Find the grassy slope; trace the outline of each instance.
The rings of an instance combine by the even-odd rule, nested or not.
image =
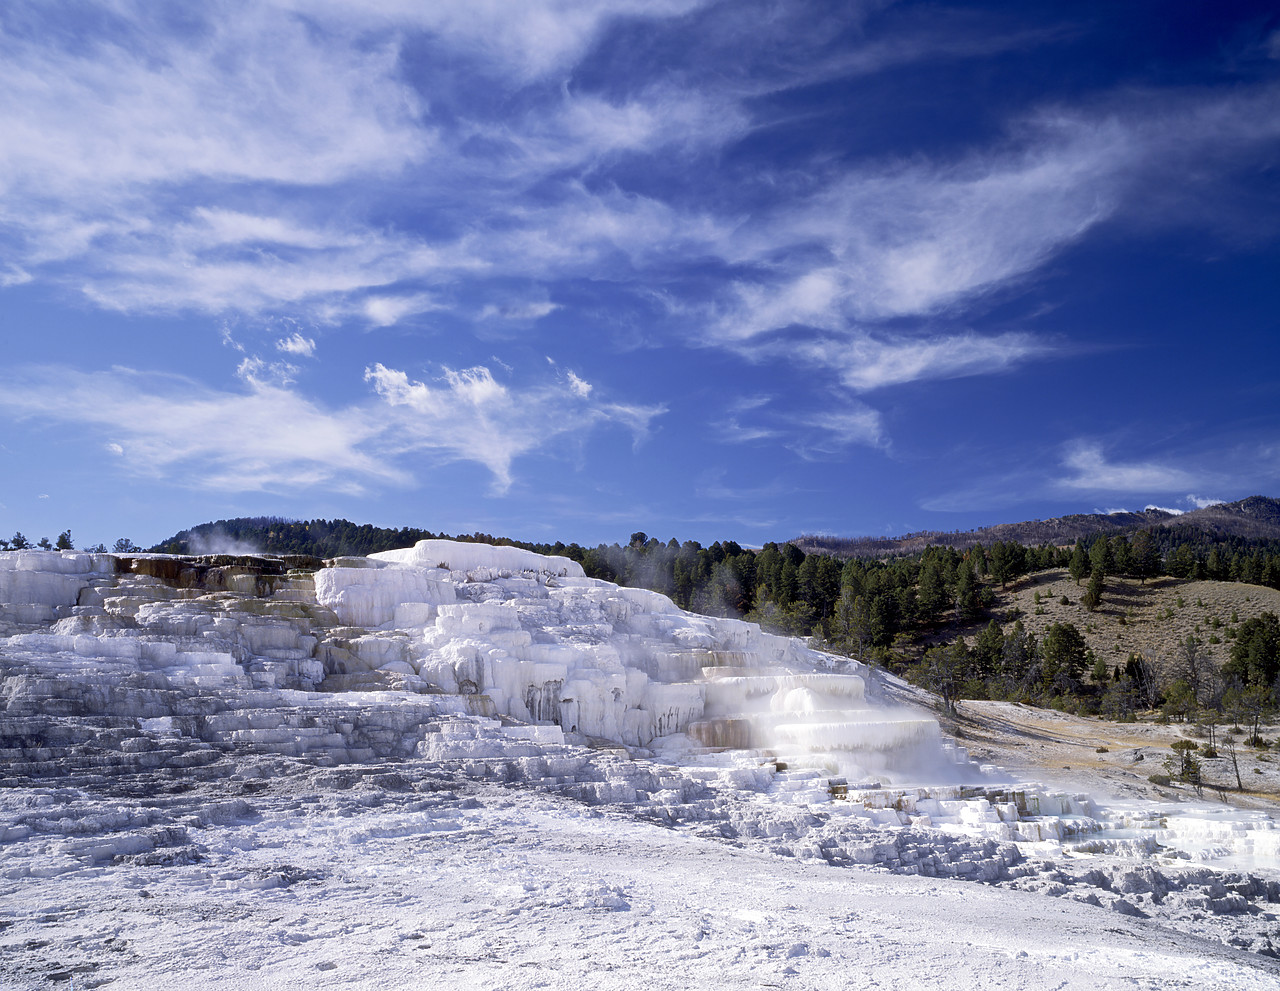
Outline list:
[[[1257,585],[1209,581],[1188,581],[1165,577],[1142,583],[1131,579],[1107,578],[1101,606],[1091,614],[1079,602],[1085,584],[1076,585],[1063,568],[1030,575],[998,596],[997,612],[1021,609],[1024,626],[1039,637],[1055,622],[1070,622],[1080,629],[1092,650],[1111,664],[1123,664],[1131,652],[1141,654],[1159,670],[1164,659],[1171,656],[1178,642],[1193,634],[1201,639],[1219,666],[1229,658],[1229,629],[1266,611],[1280,613],[1280,591]],[[1064,594],[1070,601],[1070,606],[1059,603]],[[1210,636],[1217,636],[1222,642],[1211,645]],[[1042,598],[1039,607],[1034,601],[1037,590]],[[1216,629],[1211,625],[1215,619],[1222,625]],[[1239,621],[1232,623],[1233,612]]]
[[[1164,576],[1141,583],[1136,580],[1108,577],[1101,606],[1091,614],[1079,603],[1087,582],[1075,583],[1065,569],[1052,569],[1024,576],[1005,590],[995,588],[996,602],[988,617],[976,623],[943,626],[919,641],[916,651],[963,636],[971,641],[994,617],[1007,634],[1014,622],[1005,619],[1019,609],[1024,627],[1039,639],[1053,623],[1072,623],[1081,631],[1092,650],[1111,665],[1123,665],[1130,653],[1142,654],[1159,672],[1166,658],[1171,656],[1177,643],[1192,633],[1201,639],[1218,667],[1228,659],[1231,641],[1227,630],[1266,611],[1280,614],[1280,591],[1258,585],[1209,581],[1188,581]],[[1216,635],[1221,643],[1211,644],[1209,638]],[[1221,622],[1217,629],[1211,625],[1215,618]],[[1040,592],[1041,602],[1035,603],[1035,593]],[[1065,594],[1070,604],[1059,602]],[[1234,611],[1239,622],[1231,622]]]

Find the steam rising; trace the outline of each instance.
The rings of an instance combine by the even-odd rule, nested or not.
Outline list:
[[[810,767],[841,775],[851,782],[915,783],[960,783],[974,768],[939,758],[946,752],[938,723],[930,715],[911,709],[868,702],[864,677],[853,674],[817,673],[760,673],[757,669],[707,668],[705,719],[690,727],[690,735],[706,746],[753,747],[773,751],[788,768]]]
[[[196,555],[231,555],[235,556],[260,555],[264,553],[264,549],[255,543],[235,538],[219,529],[199,533],[191,532],[187,539],[189,552]]]

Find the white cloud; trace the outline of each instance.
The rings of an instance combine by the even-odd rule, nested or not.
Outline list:
[[[357,408],[329,411],[288,389],[252,379],[246,392],[217,391],[180,376],[148,374],[122,368],[88,374],[64,368],[44,368],[13,374],[0,396],[0,409],[21,416],[38,418],[101,432],[125,455],[123,466],[140,476],[167,479],[183,486],[234,491],[285,490],[317,484],[345,491],[360,491],[367,482],[406,482],[408,475],[364,450],[383,431],[376,418]]]
[[[0,108],[0,127],[7,137],[0,149],[0,186],[6,193],[63,197],[73,204],[111,196],[135,183],[178,182],[201,176],[240,181],[268,180],[289,183],[328,183],[371,170],[393,170],[424,155],[430,142],[418,122],[419,107],[412,91],[396,78],[397,49],[386,46],[354,46],[261,4],[231,3],[211,7],[209,19],[177,34],[169,31],[156,7],[126,0],[102,15],[113,30],[62,48],[57,43],[71,32],[6,33],[1,39],[0,84],[8,96]]]
[[[1144,507],[1144,511],[1155,510],[1167,513],[1176,516],[1181,515],[1186,511],[1179,509],[1159,506],[1152,504],[1150,504]]]
[[[449,88],[449,72],[467,73],[465,53],[481,58],[516,88],[575,59],[616,18],[666,18],[686,13],[702,0],[512,4],[494,2],[337,4],[314,0],[260,4],[225,0],[177,34],[151,6],[123,0],[101,15],[110,27],[85,44],[65,45],[61,31],[0,35],[0,85],[9,97],[0,108],[0,218],[24,264],[10,264],[5,284],[43,275],[65,278],[100,306],[125,311],[261,312],[287,308],[340,319],[357,312],[381,327],[436,305],[421,291],[359,298],[368,290],[410,280],[449,278],[464,270],[540,271],[571,264],[576,273],[617,242],[627,251],[668,235],[676,222],[656,204],[606,191],[593,196],[573,185],[577,172],[611,150],[652,150],[666,141],[712,140],[734,114],[683,89],[658,89],[614,104],[589,93],[561,92],[533,102],[525,119],[458,119],[448,147],[426,121],[430,111],[402,77],[400,43],[416,31],[461,63],[433,70],[432,82]],[[361,221],[360,207],[333,210],[334,185],[360,179],[366,206],[393,191],[407,168],[420,166],[412,183],[460,235],[417,236]],[[516,206],[520,191],[554,173],[564,201],[530,211]],[[466,142],[477,138],[506,141],[521,153],[513,159],[467,154]],[[76,275],[38,269],[56,261],[76,261]],[[286,187],[252,195],[253,183]],[[348,190],[339,190],[340,203],[355,203]],[[194,204],[185,215],[174,215],[178,204]],[[550,310],[509,316],[534,319]]]
[[[842,276],[838,270],[829,268],[807,272],[785,285],[773,286],[739,283],[734,287],[738,302],[724,315],[716,329],[721,340],[746,340],[767,332],[798,324],[821,328],[835,328],[842,323],[840,302],[844,293]]]
[[[237,376],[252,386],[271,385],[283,389],[292,383],[298,371],[297,366],[287,362],[268,362],[257,356],[248,356],[239,363],[236,370]]]
[[[1193,482],[1194,476],[1185,471],[1152,462],[1122,464],[1108,462],[1099,443],[1079,441],[1068,446],[1063,459],[1064,465],[1075,473],[1060,480],[1060,484],[1070,488],[1123,492],[1166,491],[1184,489]]]
[[[391,295],[369,296],[359,306],[360,311],[375,326],[390,326],[398,323],[406,317],[442,308],[432,295],[424,293],[395,296]]]
[[[1195,508],[1200,509],[1215,505],[1224,504],[1225,500],[1216,498],[1199,496],[1189,493],[1186,497],[1186,502]]]
[[[128,312],[164,312],[191,309],[213,313],[236,312],[253,314],[286,308],[324,320],[341,320],[355,313],[377,325],[389,325],[407,315],[433,308],[431,295],[423,293],[365,296],[368,291],[411,279],[439,280],[482,265],[461,251],[444,251],[428,247],[411,237],[368,230],[349,230],[330,234],[315,228],[318,248],[279,245],[232,248],[202,239],[191,226],[160,226],[137,232],[124,232],[104,237],[90,271],[83,278],[81,290],[101,307]]]
[[[499,319],[521,321],[531,321],[539,319],[561,308],[558,304],[543,300],[506,305],[486,304],[479,313],[479,320]]]
[[[665,408],[588,402],[588,396],[576,388],[547,385],[519,391],[503,385],[483,366],[459,370],[444,368],[442,382],[432,384],[411,380],[405,372],[376,364],[366,369],[365,378],[396,413],[395,442],[400,449],[430,451],[447,460],[478,461],[491,471],[497,492],[505,492],[512,483],[512,462],[517,458],[547,445],[561,435],[580,433],[594,425],[612,421],[631,429],[639,438],[647,431],[650,421]]]
[[[729,404],[730,412],[741,413],[763,407],[774,401],[775,397],[768,394],[753,394],[735,397]]]
[[[602,276],[614,270],[646,269],[655,264],[669,264],[673,259],[711,255],[730,238],[735,222],[726,222],[707,213],[681,209],[652,196],[624,192],[616,188],[589,191],[580,181],[559,184],[559,195],[551,205],[493,204],[500,225],[469,237],[464,246],[496,271],[544,279],[579,276],[587,272]],[[625,259],[627,266],[619,266],[619,259]]]
[[[230,210],[199,207],[192,212],[193,222],[178,226],[179,236],[175,239],[189,246],[218,247],[257,244],[308,249],[320,249],[355,246],[361,239],[347,232],[303,225],[291,218],[280,216],[253,215]]]
[[[314,339],[303,337],[299,332],[295,332],[287,338],[277,339],[275,347],[280,351],[300,357],[315,357],[316,345]]]
[[[747,353],[755,351],[767,356],[779,356],[789,353],[791,357],[836,370],[843,384],[856,391],[864,391],[921,380],[954,378],[1005,371],[1020,362],[1043,356],[1053,350],[1049,344],[1028,334],[1010,333],[994,336],[983,336],[970,333],[922,338],[901,336],[885,339],[865,333],[857,333],[846,336],[807,341],[773,342],[746,349]]]
[[[246,350],[244,346],[236,340],[228,326],[224,325],[220,329],[220,335],[223,345],[244,354]]]
[[[775,427],[768,427],[757,425],[744,425],[737,416],[731,416],[713,425],[719,432],[722,440],[729,443],[748,443],[761,440],[770,440],[783,436],[783,431]]]
[[[718,153],[764,125],[755,96],[929,56],[959,57],[1026,46],[1035,37],[933,27],[902,38],[829,47],[801,13],[775,12],[781,36],[755,48],[756,26],[712,18],[718,57],[749,47],[752,73],[719,64],[594,88],[575,68],[612,24],[676,18],[707,5],[701,0],[434,0],[220,2],[200,9],[189,29],[175,34],[153,4],[116,0],[100,14],[112,29],[69,44],[63,31],[0,34],[0,251],[0,287],[35,278],[59,279],[102,307],[126,312],[295,313],[327,324],[350,320],[386,327],[438,308],[469,319],[535,322],[563,304],[551,285],[521,286],[530,299],[476,306],[488,279],[616,281],[664,303],[686,341],[822,366],[851,391],[1009,369],[1053,350],[1028,332],[984,336],[951,331],[965,307],[1028,278],[1102,222],[1132,214],[1154,175],[1224,173],[1241,154],[1280,132],[1275,88],[1241,86],[1227,95],[1137,93],[1086,110],[1044,107],[1011,126],[1006,137],[960,157],[798,162],[794,175],[727,173],[717,197],[671,195],[662,181],[629,184],[608,165],[624,160],[639,174],[673,164],[687,174],[722,167]],[[945,328],[930,338],[897,330],[903,318]],[[466,98],[480,83],[501,111]],[[779,343],[796,326],[809,336]]]
[[[775,499],[794,492],[796,487],[777,479],[763,486],[753,486],[727,484],[725,480],[726,469],[718,467],[704,470],[695,481],[694,494],[696,498],[729,501],[753,501]]]
[[[641,441],[663,408],[591,400],[593,389],[570,372],[569,379],[520,390],[498,383],[487,368],[445,369],[442,384],[411,381],[405,373],[374,364],[365,374],[379,399],[367,404],[329,410],[290,386],[291,366],[247,356],[237,371],[247,388],[239,392],[214,390],[181,376],[150,374],[124,368],[92,373],[52,367],[14,370],[0,393],[0,412],[93,430],[104,435],[103,447],[134,473],[193,487],[252,492],[320,485],[346,492],[361,492],[370,484],[407,484],[413,476],[403,465],[417,452],[433,452],[444,460],[476,462],[491,470],[499,493],[511,486],[513,459],[606,424],[621,426]]]
[[[807,457],[823,456],[839,452],[851,445],[884,446],[885,438],[882,417],[879,412],[863,404],[847,404],[844,409],[831,409],[790,417],[797,425],[816,431],[816,435],[803,439],[793,446],[797,453]]]
[[[736,299],[711,330],[719,340],[741,340],[797,323],[829,330],[855,323],[929,314],[1025,275],[1117,209],[1125,174],[1137,157],[1133,136],[1115,122],[1045,121],[1032,128],[1021,149],[977,151],[961,163],[884,164],[847,173],[803,199],[787,202],[734,233],[724,252],[732,261],[754,264],[785,251],[821,249],[822,262],[795,270],[782,266],[783,276],[735,287]]]
[[[725,441],[733,443],[747,443],[759,440],[781,440],[790,448],[806,458],[823,457],[843,451],[852,445],[885,446],[886,440],[882,417],[879,412],[860,402],[834,401],[823,410],[785,411],[768,409],[769,397],[746,397],[731,404],[727,416],[713,425]]]
[[[251,312],[386,284],[435,267],[422,245],[363,225],[328,208],[325,188],[354,178],[385,179],[427,156],[433,140],[414,92],[399,76],[398,47],[384,43],[354,44],[286,12],[234,0],[211,6],[176,34],[157,7],[123,0],[100,12],[104,29],[71,46],[72,32],[55,30],[0,34],[0,134],[0,223],[9,235],[8,250],[24,259],[11,271],[64,278],[101,306],[128,311],[206,310]],[[243,195],[255,182],[293,188],[295,195]],[[75,262],[79,270],[45,273],[40,268],[59,261]],[[246,199],[268,207],[249,210],[230,205]],[[176,213],[175,205],[190,203],[189,213]],[[318,225],[306,216],[335,218]]]
[[[1172,197],[1157,199],[1151,191],[1170,188],[1167,173],[1221,176],[1235,162],[1280,132],[1280,94],[1270,89],[1217,98],[1147,97],[1091,113],[1046,110],[1024,122],[1002,146],[981,148],[958,162],[882,162],[838,175],[805,197],[779,200],[730,232],[716,248],[731,263],[752,268],[753,276],[735,281],[706,314],[704,342],[775,357],[795,354],[836,371],[851,389],[867,389],[914,380],[997,371],[1051,353],[1052,345],[1022,332],[983,338],[970,334],[946,334],[931,341],[890,330],[887,322],[906,318],[943,320],[989,293],[1017,284],[1102,222],[1141,214],[1142,223],[1196,220],[1196,205]],[[824,332],[821,340],[777,340],[780,332],[796,326]]]
[[[540,106],[518,119],[507,119],[496,125],[477,125],[473,138],[482,138],[514,153],[503,165],[521,175],[550,174],[562,170],[588,168],[625,155],[692,155],[719,148],[751,131],[752,123],[734,95],[663,84],[651,85],[618,101],[566,88],[554,104]]]

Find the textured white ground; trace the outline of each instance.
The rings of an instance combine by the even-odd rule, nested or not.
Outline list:
[[[240,805],[196,796],[96,804],[101,815],[164,804],[175,815],[187,801],[207,824],[189,830],[204,859],[166,866],[124,861],[79,868],[51,877],[9,877],[0,887],[0,984],[6,988],[662,988],[716,987],[871,988],[1274,988],[1280,985],[1280,963],[1077,901],[967,882],[908,877],[780,857],[549,795],[488,784],[414,777],[411,761],[386,783],[315,773],[282,779]],[[37,850],[25,862],[9,859],[8,874],[41,869]]]
[[[1280,988],[1280,830],[1268,810],[1160,805],[1126,788],[1134,807],[1103,815],[1086,796],[1010,788],[945,743],[933,718],[884,704],[892,680],[742,622],[691,615],[656,594],[587,580],[565,562],[507,548],[429,542],[369,562],[346,558],[316,571],[286,572],[279,561],[0,553],[0,991],[101,988],[899,988]],[[1048,730],[1035,734],[1038,771],[1066,745]],[[1114,748],[1131,778],[1147,759],[1143,745]],[[1098,756],[1087,727],[1071,753]]]

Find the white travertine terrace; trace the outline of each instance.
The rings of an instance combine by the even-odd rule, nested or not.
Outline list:
[[[405,565],[433,568],[442,567],[471,574],[487,571],[493,574],[528,572],[563,577],[585,577],[581,566],[567,557],[537,554],[517,547],[434,539],[418,541],[413,547],[370,554],[370,559]]]
[[[344,706],[375,700],[371,692],[400,692],[404,711],[468,713],[557,728],[570,738],[677,752],[706,748],[768,749],[852,778],[951,780],[959,766],[928,715],[890,711],[868,697],[865,668],[741,621],[688,614],[658,593],[586,578],[576,562],[503,546],[427,539],[410,548],[289,572],[280,560],[20,551],[0,554],[0,653],[11,698],[32,717],[56,709],[127,719],[174,718],[187,734],[213,745],[256,745],[343,761],[374,752],[407,753],[417,746],[412,731],[362,735],[333,713]],[[374,706],[384,717],[394,706],[384,699]],[[108,711],[92,711],[101,697]]]
[[[24,892],[43,880],[107,869],[158,871],[212,857],[237,865],[254,838],[213,839],[253,814],[248,802],[222,798],[270,788],[291,837],[298,804],[315,800],[348,810],[364,800],[345,791],[362,778],[404,794],[407,809],[441,777],[549,792],[791,857],[1009,885],[1081,898],[1121,913],[1220,919],[1222,937],[1269,951],[1268,906],[1280,900],[1280,880],[1270,876],[1219,874],[1199,862],[1273,870],[1280,851],[1280,829],[1262,813],[1136,809],[1108,819],[1089,798],[1001,783],[944,740],[929,714],[885,705],[878,673],[742,621],[687,614],[662,595],[585,578],[570,561],[477,544],[430,541],[389,554],[337,560],[24,552],[0,553],[0,877]],[[368,835],[391,836],[398,827],[368,820]],[[1088,860],[1077,877],[1062,868]]]

